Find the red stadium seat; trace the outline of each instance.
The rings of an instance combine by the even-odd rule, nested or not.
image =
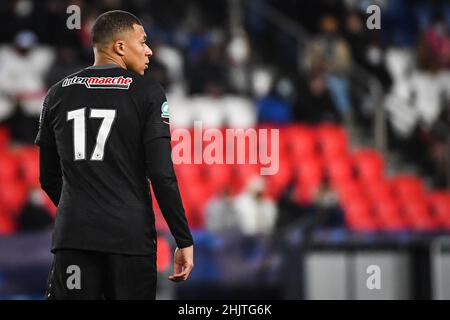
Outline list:
[[[375,180],[368,183],[364,183],[364,189],[367,196],[374,202],[383,201],[383,199],[387,199],[390,200],[393,196],[393,191],[391,185],[388,181],[387,181],[383,179],[379,180]]]
[[[354,231],[365,232],[375,232],[378,228],[377,222],[371,213],[371,209],[369,201],[363,197],[356,196],[356,197],[349,199],[343,205],[345,220],[349,228]]]
[[[253,178],[260,176],[260,169],[258,165],[240,164],[232,165],[230,170],[231,178],[231,183],[230,185],[232,189],[232,194],[238,194],[245,190],[245,189]]]
[[[362,149],[353,153],[353,158],[356,171],[358,177],[363,181],[371,182],[374,181],[379,180],[383,177],[384,167],[383,160],[381,156],[377,151],[368,149]]]
[[[294,171],[290,162],[280,162],[279,169],[276,174],[272,175],[265,176],[266,180],[266,190],[265,194],[269,197],[273,199],[277,199],[280,195],[282,191],[286,188],[291,181],[293,177]]]
[[[13,214],[18,214],[23,207],[26,203],[28,195],[28,190],[27,186],[23,183],[17,180],[9,181],[3,182],[0,186],[0,203],[2,203],[4,208],[7,212],[11,212]]]
[[[353,170],[352,163],[350,158],[346,156],[338,156],[335,158],[328,160],[325,165],[325,169],[332,185],[337,185],[343,182],[345,182],[353,179]]]
[[[317,127],[317,133],[318,141],[321,152],[325,158],[332,158],[339,155],[344,155],[348,153],[348,148],[347,135],[345,129],[341,127],[335,125],[329,124],[325,124]]]
[[[157,240],[157,271],[159,272],[163,272],[167,270],[171,265],[172,254],[172,250],[168,242],[164,237],[158,235]]]
[[[408,224],[404,220],[401,214],[400,205],[397,201],[387,198],[383,198],[378,201],[373,201],[374,211],[377,219],[379,223],[381,229],[387,231],[396,231],[405,230],[408,228]]]
[[[415,199],[419,198],[423,198],[425,194],[425,191],[422,180],[414,176],[410,175],[398,175],[391,180],[391,185],[392,183],[393,190],[398,197],[403,200]]]
[[[9,151],[5,150],[4,152],[0,151],[0,181],[15,180],[19,177],[19,163],[15,156],[11,153]]]
[[[430,209],[426,200],[422,198],[410,199],[406,200],[402,203],[402,207],[404,214],[405,218],[409,225],[415,230],[424,231],[428,231],[433,230],[438,228],[440,226],[436,218],[435,220],[431,214]]]
[[[180,164],[178,165],[174,165],[174,169],[177,177],[178,182],[182,185],[184,185],[188,186],[189,184],[198,182],[200,179],[200,165],[186,164]]]
[[[450,194],[443,192],[434,192],[429,194],[427,198],[429,202],[431,209],[433,215],[443,228],[450,229]]]
[[[10,129],[4,126],[1,126],[0,129],[0,150],[5,149],[8,145],[10,141],[10,135],[11,137],[10,130]]]
[[[313,156],[317,151],[317,145],[316,136],[314,130],[309,127],[302,125],[292,125],[280,131],[280,138],[282,146],[282,152],[287,154],[290,159],[294,161],[300,157]]]
[[[296,187],[296,199],[302,203],[311,203],[314,197],[315,193],[321,184],[323,179],[323,172],[322,163],[320,158],[312,156],[312,157],[301,158],[296,164],[294,168],[294,173],[296,177],[297,186]]]
[[[24,176],[26,182],[28,186],[33,187],[39,187],[39,148],[32,146],[28,147],[24,147],[18,150],[17,155],[20,165],[21,170]]]
[[[231,165],[221,164],[216,164],[208,165],[204,164],[201,169],[201,178],[207,185],[208,189],[212,195],[221,192],[225,187],[229,186],[231,179]]]
[[[7,235],[14,233],[16,230],[16,226],[13,219],[2,206],[0,203],[0,236]]]
[[[364,197],[364,186],[356,180],[350,180],[346,181],[344,181],[334,186],[334,188],[337,192],[341,203],[342,204],[352,200],[351,199]]]
[[[202,229],[204,226],[204,212],[205,206],[208,201],[211,197],[206,186],[201,183],[196,183],[184,188],[180,188],[180,191],[188,222],[191,227],[195,229]]]

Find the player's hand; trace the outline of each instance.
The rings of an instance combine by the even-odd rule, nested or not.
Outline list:
[[[171,281],[178,282],[185,281],[188,279],[189,275],[192,270],[194,266],[193,261],[193,245],[182,249],[177,248],[175,249],[174,258],[174,270],[173,274],[169,278]]]

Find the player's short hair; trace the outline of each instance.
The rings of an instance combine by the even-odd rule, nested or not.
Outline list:
[[[105,43],[113,39],[115,34],[125,31],[129,30],[133,30],[133,24],[142,25],[141,21],[134,15],[128,12],[120,10],[112,10],[104,13],[97,17],[91,32],[92,38],[92,42],[94,45],[98,44]]]

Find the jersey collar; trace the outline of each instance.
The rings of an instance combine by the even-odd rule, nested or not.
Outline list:
[[[98,69],[96,70],[101,69],[106,69],[117,68],[121,68],[121,66],[120,65],[111,63],[112,64],[107,64],[95,66],[91,66],[86,68],[87,69],[95,69],[93,70]]]

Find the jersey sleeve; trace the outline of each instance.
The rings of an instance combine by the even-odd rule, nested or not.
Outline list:
[[[171,158],[171,146],[169,138],[159,138],[153,140],[145,146],[147,173],[150,180],[157,200],[162,213],[177,244],[177,248],[184,248],[193,245],[193,239],[188,224],[179,190],[178,185]]]
[[[56,146],[56,142],[54,132],[51,123],[50,106],[51,108],[51,92],[50,89],[45,98],[41,112],[39,126],[39,130],[34,143],[40,146],[44,145],[51,146]]]
[[[166,96],[163,89],[159,84],[155,83],[147,88],[148,92],[145,109],[144,137],[143,137],[145,144],[157,138],[166,137],[170,138],[169,115],[169,107]]]

